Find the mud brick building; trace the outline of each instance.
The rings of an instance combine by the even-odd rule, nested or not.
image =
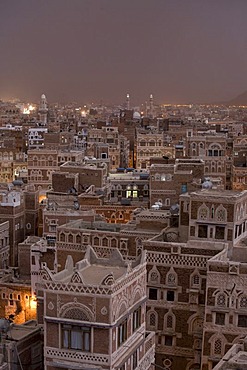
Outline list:
[[[10,251],[9,249],[10,257],[10,266],[17,266],[18,258],[18,243],[24,240],[25,231],[24,227],[25,217],[25,206],[24,202],[23,193],[19,191],[5,189],[7,190],[0,190],[0,222],[9,221],[9,241]]]
[[[104,188],[107,184],[107,179],[108,169],[106,164],[102,161],[98,161],[97,163],[93,164],[82,163],[76,162],[67,162],[60,166],[60,172],[66,172],[72,174],[78,174],[78,187],[76,190],[79,194],[85,191],[89,187],[93,184],[96,191]]]
[[[148,169],[150,165],[150,157],[161,157],[166,154],[166,150],[164,146],[164,137],[163,133],[158,132],[158,130],[153,130],[153,132],[150,130],[137,129],[136,148],[136,169]]]
[[[246,247],[247,243],[246,238],[233,247],[231,258],[229,255],[227,248],[217,255],[209,260],[207,270],[206,302],[203,335],[202,370],[212,369],[221,359],[233,345],[239,343],[247,334],[247,292],[246,288],[247,284],[247,268]],[[243,368],[238,366],[234,368]]]
[[[232,188],[239,191],[247,189],[247,162],[246,158],[247,152],[246,146],[247,142],[247,137],[246,135],[242,135],[234,138],[233,145],[232,162]]]
[[[212,189],[204,189],[200,191],[193,192],[189,195],[182,195],[180,198],[180,235],[183,235],[186,241],[186,235],[188,235],[188,239],[200,241],[202,240],[215,241],[222,241],[226,242],[231,246],[244,237],[246,237],[247,230],[245,225],[246,221],[246,215],[245,208],[247,193],[246,191],[241,192],[227,191],[220,191]]]
[[[15,370],[29,368],[29,369],[42,370],[43,368],[43,353],[42,334],[41,329],[37,326],[37,322],[33,320],[30,320],[21,325],[15,324],[9,325],[8,321],[1,318],[1,327],[5,327],[5,333],[2,334],[2,340],[0,344],[0,353],[1,359],[0,370]]]
[[[110,182],[111,188],[111,196],[110,201],[112,204],[133,205],[139,206],[148,207],[149,203],[149,174],[140,172],[133,172],[129,173],[113,173],[109,175]]]
[[[16,268],[10,268],[8,269],[0,270],[0,303],[1,301],[0,310],[0,317],[10,319],[14,321],[15,323],[20,324],[32,319],[36,319],[36,297],[32,295],[31,291],[31,287],[30,280],[28,281],[20,280],[18,273]]]
[[[125,259],[132,259],[141,254],[143,249],[143,242],[148,239],[154,236],[169,225],[170,221],[170,213],[164,214],[164,212],[144,210],[136,210],[135,219],[132,223],[126,224],[110,224],[103,221],[88,222],[80,220],[71,222],[67,224],[57,227],[57,240],[56,244],[57,250],[57,259],[59,269],[64,268],[67,254],[71,254],[74,261],[78,261],[84,256],[87,246],[91,245],[98,256],[108,258],[117,247]]]
[[[54,149],[42,149],[40,150],[36,149],[28,150],[28,183],[34,185],[36,189],[41,190],[48,190],[51,186],[51,177],[53,172],[59,170],[58,159],[58,151]]]
[[[10,253],[9,236],[9,222],[7,221],[0,223],[0,269],[4,269],[8,266],[9,266]]]
[[[166,209],[170,209],[171,206],[179,203],[179,198],[180,194],[190,192],[199,188],[200,187],[204,177],[204,162],[199,159],[176,159],[174,164],[172,163],[157,164],[155,163],[150,166],[150,205],[154,205],[156,201],[162,203],[162,208]]]
[[[187,151],[187,156],[193,158],[198,158],[202,159],[205,163],[205,177],[209,177],[211,178],[217,177],[221,179],[223,187],[223,189],[226,189],[226,163],[228,158],[226,149],[227,147],[227,140],[226,135],[219,134],[217,135],[207,135],[203,136],[199,135],[195,135],[187,137],[187,141],[186,145]]]
[[[187,369],[200,369],[203,331],[205,297],[206,283],[207,261],[224,247],[224,243],[214,244],[202,243],[198,244],[193,242],[188,243],[164,242],[162,233],[160,236],[155,237],[148,241],[143,242],[145,250],[147,248],[147,264],[148,274],[147,285],[148,291],[147,314],[147,329],[156,331],[156,365],[163,367],[167,364],[167,368],[172,370]]]
[[[72,257],[68,256],[65,269],[54,275],[48,268],[43,267],[42,273],[43,297],[39,297],[39,309],[44,311],[44,334],[45,338],[44,357],[45,370],[52,370],[65,368],[70,369],[88,366],[104,369],[150,369],[154,360],[154,333],[146,333],[145,322],[146,288],[145,290],[146,271],[144,255],[134,262],[124,262],[117,249],[108,260],[97,258],[92,249],[88,248],[85,258],[74,266]]]

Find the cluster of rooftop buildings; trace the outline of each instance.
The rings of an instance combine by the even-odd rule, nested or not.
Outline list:
[[[247,141],[247,112],[245,107],[203,106],[156,106],[151,95],[148,103],[131,110],[129,94],[123,107],[49,106],[43,94],[39,106],[0,102],[0,306],[1,318],[0,369],[57,369],[83,369],[92,368],[128,370],[137,369],[200,370],[245,368],[247,325],[247,173],[246,167]]]

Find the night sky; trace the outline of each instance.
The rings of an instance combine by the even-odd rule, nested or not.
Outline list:
[[[138,104],[148,99],[151,92],[156,103],[214,102],[230,99],[247,90],[247,0],[39,0],[0,0],[0,98],[4,99],[16,97],[27,100],[38,101],[41,94],[45,93],[49,102],[61,101],[120,103],[125,101],[125,96],[129,92],[132,104]]]

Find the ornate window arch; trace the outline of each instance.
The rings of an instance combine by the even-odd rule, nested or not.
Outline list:
[[[207,220],[209,217],[209,210],[207,206],[206,206],[204,202],[198,209],[198,213],[197,218],[200,220]]]
[[[93,245],[99,246],[100,244],[100,240],[98,236],[95,236],[93,239]]]
[[[111,246],[112,248],[116,248],[118,244],[118,242],[116,238],[112,238],[111,241]]]
[[[74,238],[73,234],[69,233],[68,237],[68,241],[69,243],[73,243],[74,239]]]
[[[174,314],[173,314],[171,310],[169,310],[164,316],[164,331],[175,331],[176,322],[176,318]]]
[[[156,311],[152,310],[151,310],[147,312],[147,324],[150,329],[155,329],[155,330],[157,329],[158,319],[158,315]]]
[[[198,271],[199,270],[195,270],[191,275],[190,282],[192,288],[200,288],[201,284],[201,277]]]
[[[243,294],[239,297],[238,305],[240,307],[238,308],[245,309],[247,308],[247,295]]]
[[[76,242],[77,244],[81,244],[81,236],[82,235],[78,234],[76,236]]]
[[[198,314],[196,313],[189,317],[189,318],[187,322],[188,324],[188,333],[191,335],[197,334],[201,335],[203,330],[203,317],[198,316]]]
[[[211,356],[221,358],[224,354],[225,347],[226,341],[225,337],[222,335],[220,335],[217,333],[211,337],[209,341],[209,342],[211,345]]]
[[[216,306],[219,307],[226,307],[228,306],[227,301],[228,301],[228,297],[227,297],[226,293],[222,292],[218,292],[216,295]]]
[[[216,221],[227,221],[227,211],[225,207],[222,206],[224,205],[219,205],[221,206],[218,206],[215,213],[215,217]]]
[[[62,231],[60,234],[60,240],[61,242],[65,242],[65,235]]]
[[[166,285],[170,286],[173,287],[171,286],[176,286],[177,284],[177,275],[174,269],[173,268],[172,266],[168,272],[167,271],[166,280]]]
[[[75,320],[86,321],[90,321],[88,322],[94,321],[94,316],[92,312],[89,308],[82,304],[77,302],[76,298],[74,301],[63,305],[60,310],[59,316],[65,318]]]
[[[148,281],[151,283],[160,283],[160,274],[155,265],[150,271],[148,277]]]
[[[108,247],[108,238],[107,237],[103,237],[102,240],[102,246]]]

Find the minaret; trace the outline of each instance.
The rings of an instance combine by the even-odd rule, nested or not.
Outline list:
[[[153,118],[154,112],[153,100],[153,96],[154,95],[150,94],[150,117]]]
[[[47,100],[45,94],[42,94],[41,97],[40,105],[39,109],[40,119],[45,126],[47,123],[47,115],[48,111]]]
[[[130,96],[131,95],[127,94],[126,99],[126,109],[129,110],[130,110]]]

